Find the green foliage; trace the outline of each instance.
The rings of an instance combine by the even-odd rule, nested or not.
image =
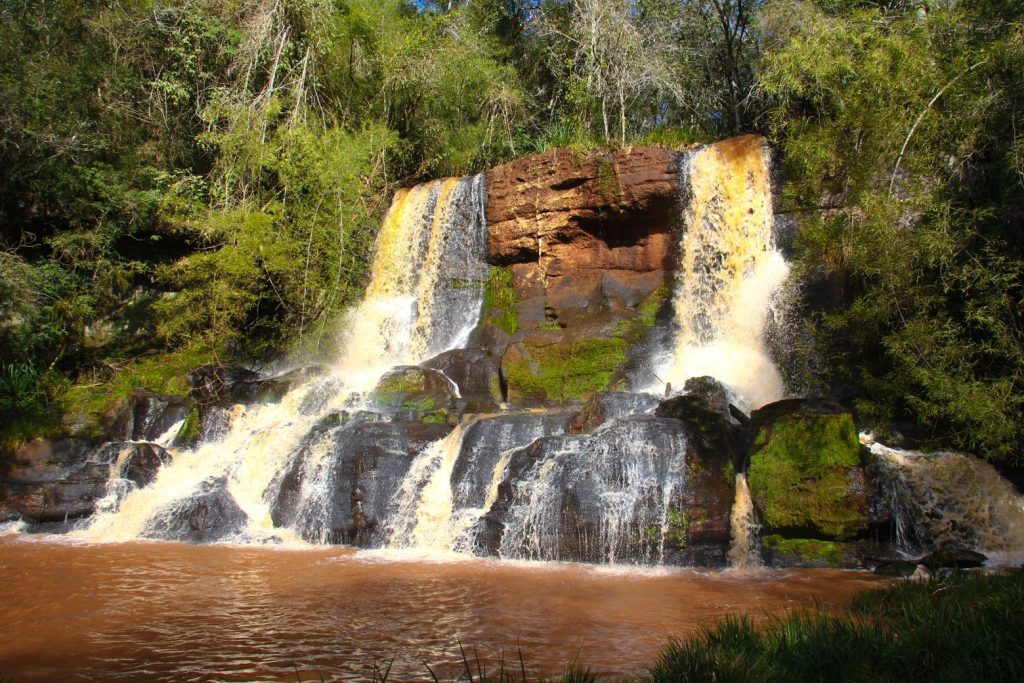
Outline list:
[[[214,360],[214,356],[208,348],[196,347],[180,351],[143,357],[105,368],[93,376],[81,378],[79,382],[66,386],[56,393],[54,399],[55,408],[61,416],[63,428],[68,432],[81,435],[98,435],[102,419],[120,400],[126,397],[135,389],[146,389],[158,394],[186,396],[190,389],[187,373]]]
[[[1024,382],[1024,337],[1019,317],[1024,257],[1014,218],[1024,208],[1024,175],[1018,131],[1022,123],[1019,97],[1024,81],[1021,16],[994,2],[936,7],[924,17],[916,7],[893,6],[891,12],[831,4],[827,14],[806,3],[779,2],[767,8],[762,22],[778,43],[763,60],[763,86],[778,102],[772,113],[774,131],[783,143],[787,208],[808,213],[796,245],[801,269],[808,274],[824,272],[847,291],[847,306],[817,315],[821,357],[829,362],[832,382],[860,385],[858,411],[884,431],[891,419],[911,419],[919,425],[915,437],[936,447],[967,449],[994,460],[1019,461],[1024,455],[1024,396],[1013,388]]]
[[[339,316],[362,292],[380,217],[394,184],[427,175],[473,171],[513,154],[525,110],[519,76],[507,62],[515,20],[493,27],[479,6],[447,12],[417,12],[402,0],[296,1],[252,5],[205,0],[172,0],[157,7],[142,0],[114,4],[17,1],[0,14],[0,273],[0,362],[6,369],[3,421],[53,403],[59,381],[84,377],[76,386],[107,382],[95,371],[145,352],[203,346],[246,355],[278,352],[298,342],[316,354]],[[91,396],[70,402],[93,405]]]
[[[852,420],[849,414],[833,415],[790,415],[784,416],[759,429],[752,447],[748,478],[751,492],[765,525],[773,529],[808,528],[831,537],[844,538],[853,536],[865,529],[866,523],[862,502],[850,496],[846,468],[858,466],[860,449]]]
[[[788,681],[997,681],[1013,680],[1024,663],[1024,636],[1019,605],[1024,595],[1024,572],[999,575],[956,574],[946,579],[897,583],[888,588],[863,593],[854,599],[852,615],[834,615],[823,611],[797,612],[772,620],[762,629],[744,616],[728,617],[686,641],[672,640],[642,680],[651,682],[726,681],[737,683],[770,683]]]

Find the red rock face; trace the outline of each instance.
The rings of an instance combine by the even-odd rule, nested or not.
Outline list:
[[[512,161],[487,172],[488,201],[489,259],[493,264],[512,266],[523,339],[536,345],[559,343],[586,335],[606,335],[610,326],[631,315],[636,306],[671,277],[677,247],[673,229],[677,221],[675,151],[652,147],[638,147],[613,151],[595,150],[585,154],[562,148]]]

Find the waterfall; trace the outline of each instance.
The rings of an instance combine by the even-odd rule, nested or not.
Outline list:
[[[740,473],[735,476],[735,485],[736,491],[731,515],[730,524],[732,537],[728,556],[730,566],[737,569],[742,569],[760,566],[761,562],[756,543],[757,536],[760,526],[757,521],[745,474]]]
[[[909,555],[949,545],[965,547],[996,557],[1003,556],[1019,559],[1024,557],[1024,498],[989,464],[975,457],[957,453],[926,454],[890,448],[876,442],[870,444],[870,450],[877,458],[881,470],[883,494],[892,515],[897,548]]]
[[[657,394],[666,382],[679,389],[688,378],[709,375],[727,385],[747,410],[784,397],[784,383],[765,346],[765,329],[775,296],[788,273],[788,265],[772,241],[771,183],[768,152],[761,137],[745,136],[687,152],[680,161],[679,185],[684,209],[684,230],[677,273],[678,284],[673,295],[677,329],[672,352],[655,370],[662,386],[649,388]]]
[[[410,470],[393,499],[391,506],[392,512],[387,531],[387,546],[394,548],[417,548],[442,551],[453,551],[455,531],[452,527],[453,499],[451,476],[462,445],[464,425],[460,425],[445,438],[435,443],[422,452],[411,465]]]
[[[425,550],[435,552],[474,552],[478,525],[497,500],[499,487],[506,477],[510,458],[517,450],[528,446],[539,438],[563,433],[572,414],[523,412],[497,415],[478,415],[467,419],[444,439],[433,444],[417,456],[388,506],[391,511],[385,533],[385,545],[392,548]]]
[[[515,452],[507,466],[511,490],[503,512],[505,529],[498,548],[500,557],[539,560],[577,559],[593,562],[655,563],[664,560],[666,540],[678,531],[680,516],[687,513],[671,507],[677,490],[685,483],[687,444],[681,433],[668,433],[661,422],[645,417],[632,417],[610,421],[590,435],[538,439],[531,447]]]
[[[486,261],[486,192],[483,174],[474,177],[437,180],[397,192],[379,232],[371,279],[362,302],[345,317],[339,356],[327,374],[292,389],[277,403],[216,408],[224,417],[216,429],[205,430],[199,446],[175,452],[150,485],[127,494],[123,500],[96,514],[87,528],[76,533],[90,540],[115,541],[150,536],[174,538],[178,528],[205,524],[211,511],[235,526],[231,540],[294,539],[293,531],[275,527],[267,499],[315,425],[329,412],[364,407],[368,394],[393,366],[417,364],[440,352],[465,345],[479,318],[488,268]],[[302,484],[306,501],[315,501],[329,483],[332,468],[312,466]],[[189,499],[197,495],[207,500],[199,519]]]

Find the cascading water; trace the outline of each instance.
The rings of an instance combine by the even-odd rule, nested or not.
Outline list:
[[[212,497],[214,505],[203,507],[203,516],[211,509],[235,525],[237,538],[256,539],[289,536],[289,532],[275,526],[269,501],[296,452],[324,416],[343,409],[358,409],[383,375],[394,366],[420,363],[436,353],[464,345],[479,317],[487,271],[484,178],[479,176],[430,182],[397,193],[380,231],[371,281],[362,303],[349,315],[341,346],[342,354],[328,374],[289,391],[279,403],[223,409],[223,425],[205,436],[199,447],[174,453],[171,462],[161,468],[152,484],[134,491],[96,515],[89,527],[77,533],[86,538],[107,541],[125,540],[146,536],[172,536],[186,521],[196,528],[195,509],[187,501],[194,496]],[[329,481],[332,468],[311,466],[302,485],[306,501],[315,500]]]
[[[731,543],[728,556],[730,567],[737,569],[743,569],[760,566],[761,560],[757,545],[757,534],[760,529],[756,517],[745,474],[740,473],[735,476],[735,485],[736,491],[731,516]]]
[[[511,488],[499,507],[504,530],[497,553],[502,557],[540,560],[579,559],[594,562],[658,563],[664,560],[666,543],[681,512],[674,504],[677,490],[684,485],[688,443],[682,433],[667,431],[665,423],[642,416],[610,421],[590,435],[540,439],[531,446],[513,454],[507,466]]]
[[[993,557],[1003,556],[1019,562],[1024,556],[1024,498],[991,465],[971,456],[955,453],[926,454],[890,448],[876,442],[870,444],[870,452],[878,458],[885,500],[892,515],[897,548],[906,554],[911,555],[949,545],[971,548]]]
[[[497,499],[499,487],[506,477],[510,456],[518,449],[529,445],[539,438],[564,433],[571,413],[526,413],[498,415],[480,415],[466,420],[444,439],[424,450],[414,461],[389,506],[391,510],[384,541],[391,548],[428,550],[434,552],[474,552],[480,521]]]
[[[662,386],[649,388],[656,393],[667,383],[681,389],[686,379],[705,375],[715,377],[732,391],[743,408],[750,409],[784,397],[785,385],[765,346],[765,326],[772,309],[773,299],[787,276],[789,266],[772,241],[773,219],[768,151],[761,137],[745,136],[685,153],[680,162],[679,184],[684,206],[684,233],[677,276],[679,283],[673,295],[677,329],[673,350],[655,372]]]

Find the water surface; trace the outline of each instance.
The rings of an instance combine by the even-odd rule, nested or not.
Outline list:
[[[424,662],[443,677],[458,674],[460,640],[493,665],[501,655],[518,666],[518,647],[531,670],[557,672],[575,658],[610,678],[636,672],[653,659],[667,635],[690,633],[712,618],[741,610],[758,617],[817,602],[841,607],[859,590],[880,585],[871,574],[828,570],[745,573],[621,568],[549,563],[515,563],[476,559],[440,561],[408,555],[360,552],[336,547],[285,549],[150,542],[79,544],[37,537],[13,536],[0,539],[0,675],[20,680],[228,681],[369,680],[375,663],[384,667],[394,657],[390,681],[430,680]]]

